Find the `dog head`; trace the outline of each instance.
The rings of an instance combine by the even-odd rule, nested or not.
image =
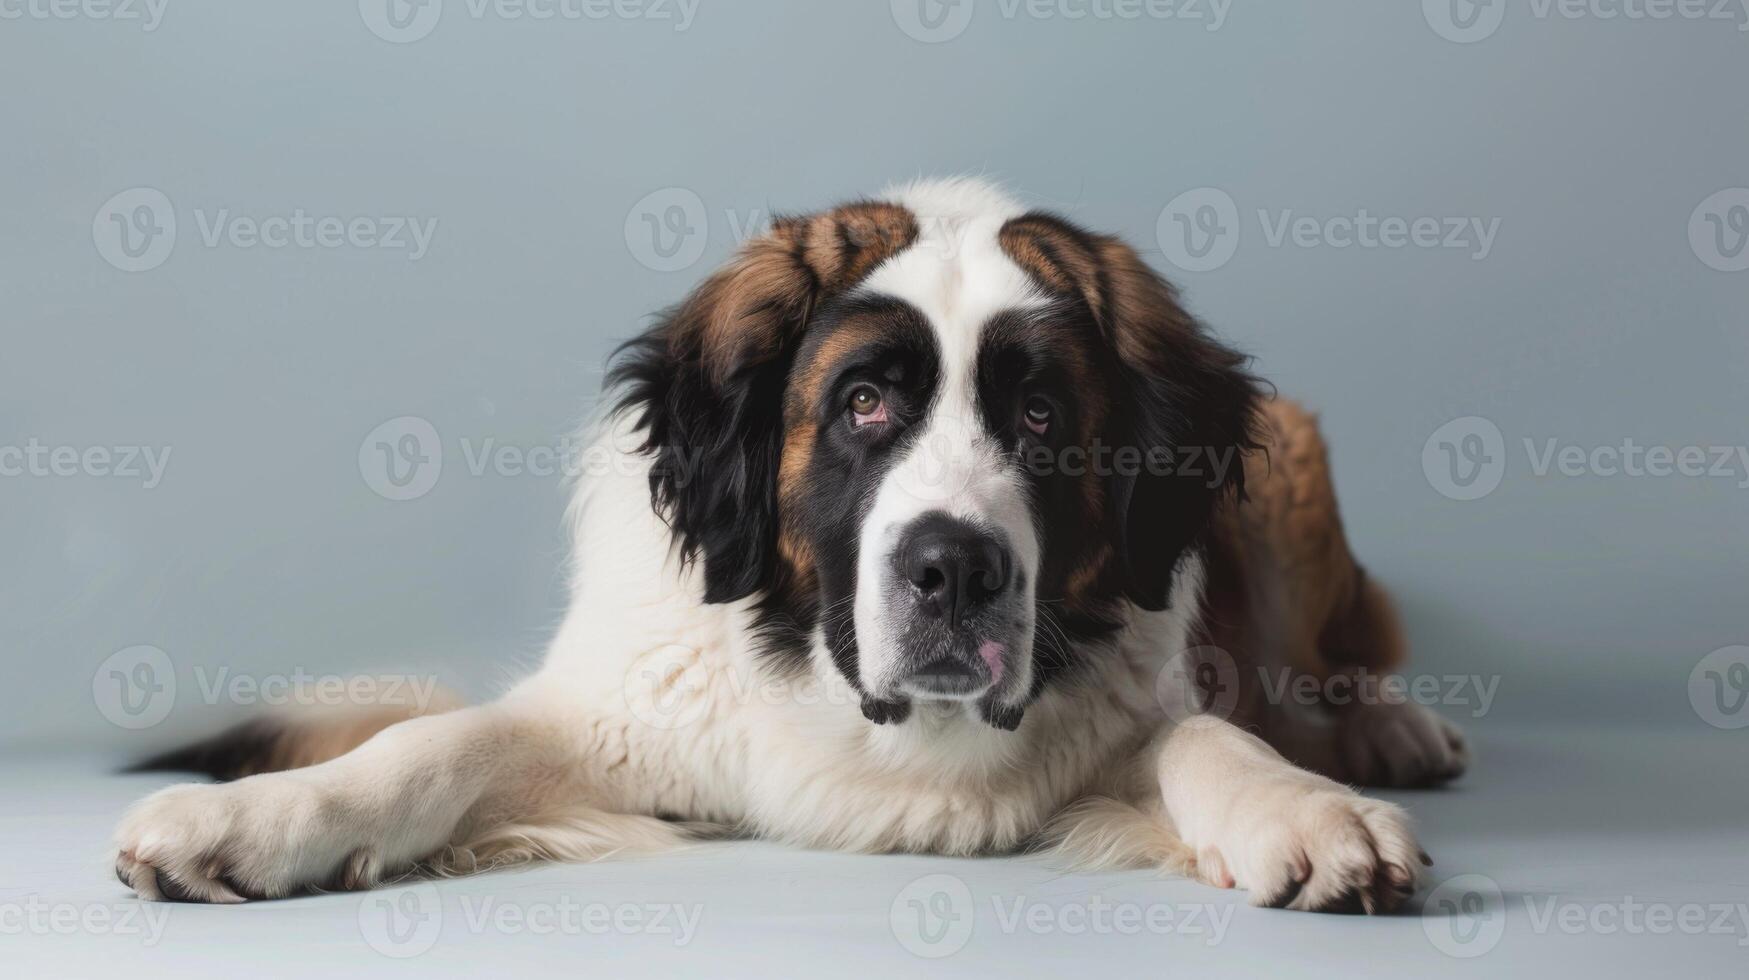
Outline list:
[[[1164,609],[1178,562],[1197,545],[1222,496],[1241,489],[1258,390],[1240,355],[1216,342],[1178,303],[1174,291],[1126,245],[1045,214],[1023,211],[987,184],[931,182],[810,216],[780,219],[623,353],[613,379],[644,431],[654,503],[672,527],[682,560],[700,563],[706,602],[752,601],[774,650],[823,653],[863,697],[863,711],[873,722],[903,721],[915,701],[958,701],[1001,729],[1018,726],[1025,705],[1091,640],[1122,625],[1128,608]]]

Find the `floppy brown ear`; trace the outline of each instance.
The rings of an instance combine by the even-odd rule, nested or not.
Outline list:
[[[1087,233],[1052,215],[1031,213],[1009,221],[1000,232],[1003,249],[1047,291],[1081,300],[1115,353],[1121,409],[1112,416],[1116,445],[1136,447],[1147,462],[1138,472],[1115,472],[1109,479],[1117,551],[1123,567],[1125,594],[1143,609],[1164,609],[1175,568],[1186,553],[1198,545],[1223,497],[1243,494],[1243,455],[1258,447],[1255,430],[1261,383],[1245,369],[1250,359],[1220,342],[1180,305],[1174,287],[1144,263],[1134,250],[1117,238]]]
[[[747,242],[732,259],[643,335],[622,346],[607,385],[620,391],[619,410],[633,411],[644,433],[643,451],[655,457],[650,479],[653,503],[672,527],[684,561],[703,559],[707,602],[735,601],[770,585],[777,570],[777,480],[782,451],[782,398],[796,347],[812,313],[821,302],[854,286],[884,259],[908,246],[917,236],[916,220],[906,209],[890,204],[860,201],[811,216],[777,219],[770,231]]]

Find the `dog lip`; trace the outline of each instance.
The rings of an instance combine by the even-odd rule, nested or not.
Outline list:
[[[956,677],[975,678],[980,674],[969,662],[953,657],[942,657],[931,662],[914,672],[913,676],[927,676],[949,678]]]
[[[979,661],[968,658],[950,655],[933,659],[909,674],[900,685],[904,692],[915,697],[932,698],[967,699],[979,696],[994,684]]]

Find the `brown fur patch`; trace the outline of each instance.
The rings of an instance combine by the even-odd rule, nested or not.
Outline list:
[[[909,245],[917,235],[916,219],[905,208],[877,202],[858,202],[809,217],[779,219],[768,233],[746,243],[734,259],[712,276],[685,301],[676,322],[700,324],[696,334],[674,337],[676,344],[697,348],[714,382],[722,384],[739,364],[776,357],[806,324],[811,311],[822,299],[849,289],[878,264]]]
[[[812,458],[818,430],[812,412],[822,396],[824,385],[844,359],[865,345],[884,328],[879,318],[863,315],[845,320],[813,350],[806,362],[794,366],[785,398],[785,436],[779,471],[778,492],[784,514],[794,513],[807,490],[806,477]],[[780,528],[779,548],[795,570],[812,569],[813,552],[786,520]]]
[[[1231,502],[1218,514],[1209,555],[1209,640],[1243,663],[1257,664],[1279,659],[1296,670],[1321,678],[1359,666],[1375,672],[1388,671],[1403,661],[1405,645],[1396,615],[1383,591],[1364,574],[1348,547],[1331,480],[1326,449],[1315,416],[1289,400],[1276,398],[1261,406],[1266,453],[1247,458],[1247,499],[1243,506]]]
[[[1193,321],[1180,305],[1175,288],[1152,271],[1132,248],[1115,237],[1087,233],[1049,215],[1027,214],[1005,223],[998,236],[1005,253],[1049,291],[1080,296],[1107,334],[1120,358],[1145,365],[1155,365],[1165,348],[1162,340],[1193,329]]]
[[[810,216],[778,219],[769,233],[747,243],[729,264],[716,273],[688,298],[675,322],[699,324],[695,332],[672,337],[672,344],[695,349],[713,383],[723,385],[740,366],[768,361],[796,342],[818,303],[851,288],[881,262],[912,244],[918,232],[916,220],[906,208],[880,202],[858,202]],[[780,503],[806,491],[802,481],[813,451],[813,430],[793,409],[787,412],[785,439],[779,466],[778,492]],[[791,384],[801,388],[785,396],[788,404],[811,404],[834,358],[842,355],[848,340],[831,342]],[[813,557],[806,543],[780,526],[779,553],[798,582],[811,578]]]
[[[1104,334],[1104,339],[1118,359],[1141,365],[1158,365],[1175,331],[1191,331],[1194,324],[1180,306],[1173,288],[1149,269],[1131,247],[1114,237],[1087,233],[1050,215],[1031,213],[1007,222],[999,233],[999,243],[1009,257],[1049,292],[1081,298]],[[1089,352],[1079,345],[1071,345],[1071,373],[1075,376],[1085,421],[1079,434],[1082,445],[1091,445],[1110,411],[1109,386]],[[1106,587],[1115,555],[1110,546],[1102,544],[1082,558],[1068,580],[1065,598],[1071,609],[1092,609]],[[1081,478],[1088,528],[1099,527],[1106,517],[1106,482],[1091,472]]]

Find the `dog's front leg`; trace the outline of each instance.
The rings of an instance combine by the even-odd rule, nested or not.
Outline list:
[[[1394,805],[1366,798],[1322,776],[1293,766],[1262,740],[1224,721],[1201,715],[1166,731],[1153,745],[1151,759],[1166,811],[1184,842],[1196,851],[1200,875],[1213,884],[1249,889],[1255,904],[1316,911],[1383,912],[1392,910],[1413,893],[1420,867],[1426,862],[1404,812]]]
[[[227,902],[284,895],[314,887],[365,888],[432,855],[481,819],[506,820],[542,802],[531,797],[544,787],[538,774],[564,770],[566,748],[526,705],[499,703],[406,721],[384,730],[348,754],[309,768],[251,776],[231,783],[172,786],[142,800],[127,813],[116,832],[117,875],[143,898]]]

